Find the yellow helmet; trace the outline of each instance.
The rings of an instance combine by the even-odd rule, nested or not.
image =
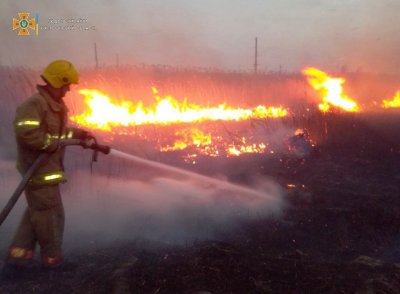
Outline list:
[[[76,84],[79,82],[79,75],[77,71],[73,65],[69,61],[63,60],[55,60],[48,65],[42,74],[42,78],[49,83],[52,87],[57,88],[61,88],[63,85]]]

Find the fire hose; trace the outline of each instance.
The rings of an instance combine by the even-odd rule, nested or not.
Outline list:
[[[32,176],[35,172],[40,166],[42,162],[48,158],[53,153],[48,153],[42,152],[36,159],[26,172],[23,177],[13,194],[9,200],[6,205],[0,213],[0,226],[1,226],[15,205],[24,190],[26,186],[29,182]],[[103,145],[98,144],[94,137],[87,140],[71,139],[65,140],[60,141],[59,148],[69,146],[81,146],[86,149],[87,148],[94,150],[92,161],[97,161],[97,156],[99,151],[105,154],[110,153],[110,147]]]

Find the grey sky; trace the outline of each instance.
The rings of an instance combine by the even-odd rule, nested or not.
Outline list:
[[[61,1],[1,0],[0,5],[1,20],[0,43],[0,64],[41,66],[56,58],[70,59],[79,66],[93,65],[93,43],[97,43],[100,62],[104,64],[115,64],[118,52],[120,63],[134,64],[139,63],[213,67],[244,70],[251,69],[254,62],[254,37],[259,38],[259,61],[261,69],[276,70],[281,66],[287,70],[299,70],[308,64],[334,70],[345,64],[350,70],[361,69],[374,72],[400,72],[400,28],[398,21],[400,10],[400,1],[396,0],[241,0],[140,0],[119,0],[115,1],[97,0],[86,1],[78,0]],[[17,12],[28,12],[39,15],[39,25],[48,25],[48,19],[82,18],[87,19],[87,25],[96,27],[91,31],[40,31],[38,36],[20,37],[11,29],[13,17],[17,17]]]

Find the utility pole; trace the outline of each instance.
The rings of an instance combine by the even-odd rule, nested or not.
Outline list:
[[[97,47],[95,42],[94,44],[94,50],[95,64],[96,69],[98,69],[98,62]]]
[[[257,74],[258,66],[258,41],[257,43],[258,39],[256,36],[255,41],[255,56],[254,69],[254,73]]]

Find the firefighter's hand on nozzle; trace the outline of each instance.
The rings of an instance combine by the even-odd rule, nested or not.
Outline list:
[[[90,132],[83,129],[78,129],[78,128],[74,130],[74,134],[73,137],[80,140],[83,148],[92,148],[93,150],[92,146],[96,143],[96,139],[94,135]]]
[[[87,140],[94,139],[95,141],[95,136],[93,135],[94,134],[88,131],[84,131],[84,135],[83,133],[84,138],[83,139]]]
[[[84,149],[89,148],[93,150],[101,152],[105,154],[109,154],[111,149],[109,146],[98,144],[94,137],[85,140],[81,140],[81,144]]]
[[[74,130],[74,137],[77,139],[84,140],[93,139],[95,138],[93,134],[91,132],[81,129],[78,129]]]
[[[94,135],[90,132],[83,129],[77,128],[72,128],[73,132],[72,139],[76,139],[81,140],[91,139],[94,138]]]
[[[94,140],[94,136],[93,138],[88,138],[79,140],[81,141],[81,143],[82,147],[86,149],[86,148],[90,148],[93,149],[93,147],[96,143],[95,138]]]

